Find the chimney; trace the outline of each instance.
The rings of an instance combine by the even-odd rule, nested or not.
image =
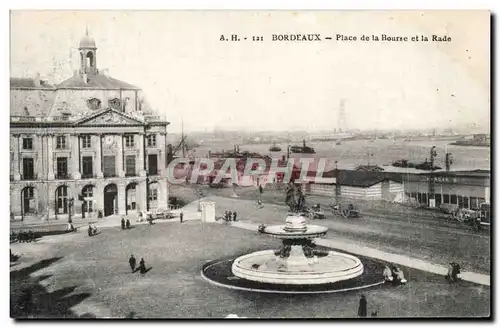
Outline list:
[[[36,87],[40,87],[40,73],[37,72],[33,80],[34,84]]]
[[[83,73],[82,76],[84,85],[85,84],[89,83],[88,82],[88,77],[86,73]]]

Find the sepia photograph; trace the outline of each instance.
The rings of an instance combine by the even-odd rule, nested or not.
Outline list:
[[[19,10],[10,10],[10,160],[10,317],[15,320],[64,319],[441,319],[492,319],[491,261],[491,51],[492,12],[485,10],[344,10]]]

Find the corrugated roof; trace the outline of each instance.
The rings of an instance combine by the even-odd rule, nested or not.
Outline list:
[[[89,74],[87,77],[88,82],[84,84],[84,81],[81,75],[76,75],[58,84],[57,87],[59,89],[117,89],[125,89],[140,90],[140,88],[125,82],[115,79],[103,74]]]
[[[10,88],[31,89],[44,89],[48,88],[50,89],[54,89],[54,86],[46,81],[42,80],[40,80],[40,84],[38,86],[35,82],[35,79],[31,78],[19,78],[11,77],[10,80]]]

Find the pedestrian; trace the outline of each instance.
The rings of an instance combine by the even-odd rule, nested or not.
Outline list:
[[[124,230],[125,228],[125,220],[122,216],[121,223],[121,229]]]
[[[360,300],[359,302],[358,317],[366,317],[367,315],[367,301],[365,295],[362,295]]]
[[[183,223],[183,213],[181,210],[180,215],[180,223]]]
[[[143,258],[141,258],[139,269],[141,274],[145,274],[146,272],[145,262]]]
[[[383,269],[383,274],[385,282],[392,282],[393,280],[392,270],[391,270],[389,266],[385,266],[384,271]]]
[[[259,192],[262,196],[263,192],[263,188],[262,185],[259,185]]]
[[[236,221],[237,219],[237,212],[235,212],[237,211],[233,212],[233,221]]]
[[[232,219],[232,211],[228,211],[228,216],[227,221],[231,221]]]
[[[88,236],[92,236],[93,234],[93,230],[91,224],[89,224],[88,231]]]
[[[135,271],[136,265],[136,260],[134,256],[135,255],[131,255],[129,259],[129,264],[132,271],[133,272]]]
[[[126,228],[129,229],[130,229],[130,221],[127,217],[126,224]]]

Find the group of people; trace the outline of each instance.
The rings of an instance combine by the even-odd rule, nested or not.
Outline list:
[[[384,269],[383,273],[384,279],[386,283],[391,283],[394,285],[399,285],[404,284],[408,281],[405,278],[403,271],[399,268],[395,266],[390,267],[388,264]]]
[[[237,213],[235,210],[234,212],[230,211],[225,211],[224,214],[224,220],[228,222],[233,221],[237,221]]]
[[[121,228],[122,230],[129,229],[130,229],[130,221],[127,217],[126,221],[124,217],[122,217],[121,222]]]
[[[137,265],[136,259],[133,254],[132,254],[129,259],[129,264],[132,272],[133,274],[136,270],[136,263]],[[142,257],[139,263],[139,268],[138,268],[141,274],[145,274],[146,273],[146,269],[145,262],[143,258]]]

